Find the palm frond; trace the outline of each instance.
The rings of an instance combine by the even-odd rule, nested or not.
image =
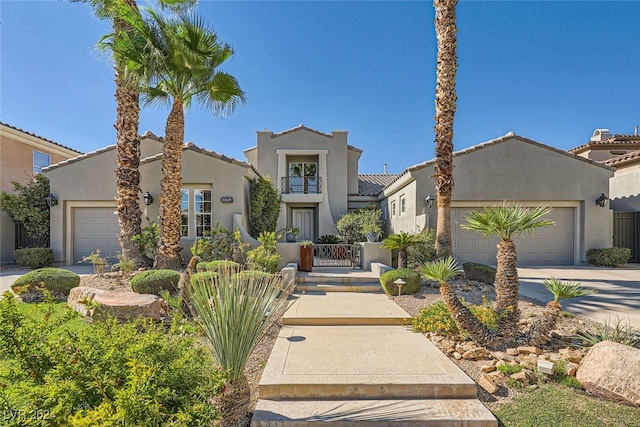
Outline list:
[[[584,288],[578,282],[564,282],[553,277],[550,279],[545,279],[543,282],[544,286],[551,292],[554,298],[554,301],[559,302],[563,300],[568,299],[591,295],[597,293],[595,290]]]
[[[417,244],[422,243],[422,239],[419,235],[402,232],[397,234],[393,234],[384,239],[381,246],[383,248],[392,250],[395,249],[405,249],[409,247]]]
[[[456,259],[450,256],[448,256],[426,264],[420,269],[425,278],[439,282],[441,285],[445,285],[448,280],[464,272],[460,268]]]
[[[546,206],[540,206],[528,208],[517,204],[511,204],[504,202],[501,206],[486,207],[471,211],[466,217],[462,228],[466,230],[478,232],[484,236],[496,235],[501,239],[509,239],[516,238],[522,235],[532,233],[535,229],[556,224],[556,222],[542,218],[551,212],[551,208]]]

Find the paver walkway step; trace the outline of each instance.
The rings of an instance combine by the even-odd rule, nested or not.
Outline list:
[[[251,427],[267,427],[284,426],[288,427],[327,426],[328,422],[333,427],[350,427],[355,426],[366,427],[408,427],[412,426],[431,427],[497,427],[496,419],[489,410],[476,399],[466,399],[378,400],[351,400],[345,401],[325,400],[303,401],[291,400],[281,401],[260,399],[255,409]]]
[[[283,316],[283,324],[288,325],[394,325],[407,324],[410,318],[409,314],[383,294],[361,293],[305,293],[293,295],[295,299]]]
[[[342,282],[334,283],[320,282],[314,283],[298,282],[296,286],[296,292],[336,292],[377,293],[383,293],[383,290],[379,282],[353,283],[340,283]]]

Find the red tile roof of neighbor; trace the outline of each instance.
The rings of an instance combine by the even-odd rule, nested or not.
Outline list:
[[[632,163],[636,161],[640,161],[640,149],[635,151],[629,152],[625,154],[614,157],[603,162],[607,165],[617,167],[627,163]]]
[[[49,139],[43,137],[36,134],[8,124],[0,121],[0,125],[2,125],[25,134],[39,139],[53,144],[65,149],[75,152],[79,154],[83,154],[82,152],[67,146],[61,144]]]
[[[568,152],[573,153],[578,153],[584,151],[589,148],[596,147],[606,148],[610,146],[630,146],[633,148],[637,147],[640,148],[640,135],[636,134],[616,134],[611,137],[601,141],[589,141],[588,143],[568,150]]]

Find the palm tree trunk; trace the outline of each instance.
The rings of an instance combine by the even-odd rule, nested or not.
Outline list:
[[[450,285],[446,284],[440,284],[440,293],[450,312],[461,328],[468,333],[470,338],[477,343],[485,347],[494,348],[498,343],[495,334],[479,321],[468,308],[464,306],[454,292]]]
[[[226,384],[224,392],[219,396],[215,398],[216,405],[221,414],[222,418],[221,427],[241,427],[249,425],[249,411],[251,399],[251,394],[249,384],[245,374],[237,380],[233,381]]]
[[[184,132],[184,108],[181,100],[175,99],[170,113],[167,119],[165,131],[165,138],[163,148],[160,202],[160,242],[154,266],[160,269],[181,269],[180,245],[181,215],[181,178]]]
[[[546,307],[543,316],[534,323],[525,335],[525,340],[528,345],[541,346],[549,340],[551,332],[556,326],[561,310],[561,303],[556,301],[550,301]]]
[[[116,121],[114,126],[116,130],[116,142],[117,166],[115,173],[117,211],[120,230],[118,237],[122,258],[129,260],[134,260],[138,266],[146,263],[145,259],[141,254],[137,245],[133,243],[132,238],[136,235],[141,233],[141,224],[142,216],[139,203],[140,181],[139,165],[140,161],[140,143],[138,135],[139,113],[139,91],[124,81],[123,76],[123,68],[120,64],[116,64],[115,71],[116,75],[115,79]],[[114,32],[125,30],[126,24],[116,17],[113,21]],[[135,0],[126,0],[131,7],[137,10]]]
[[[457,0],[434,0],[435,18],[435,26],[438,46],[435,104],[435,134],[436,150],[435,173],[434,177],[436,186],[437,216],[436,238],[435,249],[439,255],[453,255],[451,236],[451,199],[453,184],[453,130],[454,116],[456,109],[456,92],[455,88],[457,63],[457,39],[456,12]]]
[[[407,249],[405,248],[401,248],[399,249],[398,258],[398,267],[399,269],[403,269],[407,268]]]
[[[520,316],[520,312],[518,307],[519,293],[519,283],[517,269],[517,255],[515,243],[512,239],[502,239],[498,245],[497,260],[497,268],[495,280],[496,298],[496,310],[499,312],[505,312],[504,316],[500,319],[498,326],[499,333],[505,336],[510,336],[515,335],[518,331]]]

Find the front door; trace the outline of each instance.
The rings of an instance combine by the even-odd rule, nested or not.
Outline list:
[[[292,211],[292,227],[297,227],[301,230],[299,237],[300,240],[306,240],[315,241],[315,209],[311,208],[293,208]]]

